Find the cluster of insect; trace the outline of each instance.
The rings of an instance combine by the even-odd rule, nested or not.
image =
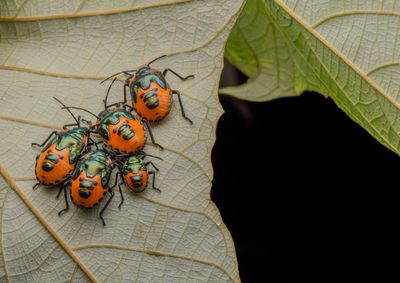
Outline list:
[[[36,158],[35,175],[38,182],[32,188],[37,188],[40,184],[46,186],[59,186],[58,198],[64,191],[65,203],[65,208],[59,211],[59,215],[69,210],[68,193],[74,205],[83,208],[93,208],[101,202],[108,192],[110,196],[100,211],[99,216],[105,226],[103,214],[114,196],[114,189],[117,185],[121,198],[119,209],[124,202],[124,198],[121,186],[124,185],[135,193],[143,192],[147,188],[149,176],[152,177],[152,188],[161,192],[155,185],[155,175],[158,168],[150,161],[144,160],[148,157],[160,159],[159,157],[147,154],[143,150],[146,143],[148,133],[153,143],[162,150],[164,148],[155,142],[149,123],[164,120],[172,109],[173,95],[177,96],[183,118],[193,125],[191,120],[185,115],[180,93],[170,87],[165,78],[168,72],[173,74],[182,80],[186,80],[195,77],[192,75],[184,77],[170,69],[160,70],[150,67],[150,64],[166,55],[162,55],[138,70],[129,70],[116,73],[101,82],[113,79],[108,89],[104,102],[104,110],[97,115],[81,107],[67,106],[58,99],[54,97],[74,118],[75,123],[62,126],[64,131],[53,131],[42,144],[32,143],[32,146],[43,148]],[[108,105],[107,101],[111,88],[119,75],[127,75],[124,85],[123,101]],[[72,110],[83,111],[93,115],[96,119],[96,123],[75,116]],[[115,181],[110,184],[111,175],[116,170]],[[131,104],[127,100],[127,89],[130,94]],[[150,164],[155,171],[149,170]]]

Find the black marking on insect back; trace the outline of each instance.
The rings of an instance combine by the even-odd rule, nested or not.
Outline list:
[[[58,157],[52,153],[50,152],[49,154],[49,151],[45,158],[43,163],[42,164],[42,169],[47,172],[50,172],[58,162]]]
[[[53,169],[53,165],[46,162],[45,161],[42,165],[42,169],[47,172],[49,172]]]
[[[165,89],[167,88],[167,84],[165,78],[161,73],[162,72],[157,72],[151,71],[148,67],[144,67],[138,71],[136,75],[136,78],[134,82],[131,86],[130,91],[132,101],[135,103],[137,102],[137,98],[136,96],[138,92],[139,87],[140,88],[144,90],[148,89],[153,82],[157,84],[161,88]]]
[[[91,192],[90,192],[86,190],[79,189],[79,196],[85,199],[87,199],[91,196]]]
[[[159,101],[157,93],[158,88],[154,88],[148,92],[145,95],[144,93],[143,99],[147,108],[150,109],[154,109],[158,107],[159,105]]]
[[[130,177],[131,182],[134,188],[141,188],[143,184],[143,175],[141,174],[137,175],[135,175]]]
[[[107,125],[103,123],[101,123],[98,128],[98,132],[100,136],[108,141],[110,139],[109,134],[107,127]]]
[[[132,129],[128,122],[126,121],[123,125],[119,127],[118,131],[118,135],[123,136],[121,137],[125,140],[128,140],[132,139],[135,135],[135,133]]]

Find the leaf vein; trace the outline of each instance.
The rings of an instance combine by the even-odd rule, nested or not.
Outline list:
[[[308,32],[312,35],[319,41],[327,48],[333,52],[336,56],[344,62],[352,69],[374,89],[381,95],[394,105],[396,108],[400,109],[400,103],[395,100],[394,98],[382,91],[380,87],[373,81],[360,69],[345,56],[336,49],[331,43],[327,41],[317,32],[292,11],[287,5],[280,0],[275,0],[276,3],[284,10],[301,26]]]
[[[135,247],[131,247],[119,245],[109,244],[86,244],[84,245],[79,245],[71,248],[74,251],[78,251],[86,249],[114,249],[126,251],[130,251],[144,253],[154,256],[161,256],[177,258],[186,260],[193,261],[207,265],[217,268],[227,275],[233,282],[237,282],[225,268],[216,263],[212,261],[205,260],[184,255],[176,253],[161,252],[161,251],[150,249]]]
[[[9,187],[7,187],[3,200],[3,201],[0,207],[0,246],[1,250],[0,252],[3,260],[4,266],[4,275],[7,280],[8,283],[9,281],[8,274],[9,274],[7,266],[7,263],[5,258],[5,254],[3,242],[3,215],[4,207],[10,191],[12,189]]]
[[[369,70],[368,70],[366,74],[369,76],[371,76],[371,74],[385,68],[394,66],[399,65],[400,65],[400,61],[394,61],[390,62],[387,62],[380,65],[378,65],[374,67]]]
[[[111,10],[107,11],[107,10],[91,12],[76,13],[48,15],[37,16],[16,18],[16,17],[11,18],[7,17],[3,18],[0,18],[0,22],[26,22],[46,20],[67,19],[77,18],[84,17],[90,17],[102,15],[109,15],[126,13],[135,11],[139,10],[143,10],[152,8],[165,6],[174,5],[190,2],[191,0],[172,0],[154,4],[145,4],[138,6],[134,7]]]
[[[63,240],[53,228],[49,224],[40,213],[33,205],[27,197],[15,182],[15,181],[4,168],[0,163],[0,175],[2,175],[5,180],[9,185],[11,189],[13,189],[25,204],[32,212],[45,229],[46,229],[60,245],[70,257],[81,269],[88,277],[92,282],[98,282],[94,276],[91,272],[77,256],[73,251]]]
[[[310,50],[315,56],[332,80],[337,86],[341,91],[343,94],[347,94],[346,93],[340,84],[336,80],[328,70],[326,66],[318,56],[314,49],[307,43]],[[390,148],[390,149],[395,151],[395,150],[391,144],[386,140],[387,139],[380,134],[375,128],[375,127],[371,125],[371,129],[385,141],[385,145]],[[310,69],[313,73],[317,75],[312,65],[310,65],[309,61],[305,59],[301,51],[294,47],[294,48],[302,58],[306,65],[308,65]],[[354,111],[357,111],[366,121],[368,120],[363,113],[358,110],[356,107]],[[330,87],[326,85],[324,81],[320,80],[321,83],[328,89],[330,89]],[[283,31],[281,31],[282,34],[286,40],[286,41],[290,41],[289,40]],[[342,107],[346,109],[349,113],[350,111],[348,109],[343,106]],[[355,106],[355,105],[350,99],[349,101]],[[276,25],[275,25],[277,29],[281,29]],[[361,122],[356,119],[354,120],[357,120],[359,124]],[[267,16],[271,17],[268,13]],[[329,49],[328,45],[326,47]],[[334,93],[333,90],[332,93]],[[353,118],[355,117],[354,115]]]
[[[400,16],[400,12],[385,10],[348,10],[348,11],[333,13],[320,19],[310,26],[315,29],[317,28],[324,23],[332,19],[340,17],[349,16],[357,14],[360,15],[377,15],[396,16]]]

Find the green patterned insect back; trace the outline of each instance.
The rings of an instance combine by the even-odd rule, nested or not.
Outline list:
[[[136,98],[137,92],[139,88],[145,90],[149,88],[152,82],[154,82],[158,85],[164,89],[168,88],[167,87],[167,84],[165,79],[163,75],[159,72],[155,72],[151,70],[152,69],[146,66],[139,69],[136,74],[135,81],[132,86],[131,89],[131,98],[136,104]]]
[[[76,162],[76,158],[80,156],[84,150],[85,146],[83,142],[84,138],[89,135],[89,129],[84,127],[78,127],[80,128],[75,128],[68,132],[60,134],[52,140],[49,144],[50,145],[57,141],[56,149],[60,151],[68,147],[70,150],[70,163],[72,164]]]
[[[135,118],[132,114],[127,111],[123,109],[114,110],[110,109],[107,109],[102,111],[99,115],[100,120],[99,123],[98,131],[101,136],[107,140],[109,140],[109,136],[108,127],[110,125],[115,125],[119,123],[120,119],[120,117],[124,117],[131,120],[134,120]],[[127,127],[126,128],[126,132],[122,133],[125,140],[128,140],[132,138],[136,134]],[[123,127],[121,130],[124,131]]]
[[[129,172],[135,174],[139,173],[141,171],[147,171],[147,168],[144,162],[141,158],[135,156],[131,156],[126,160],[124,168],[124,172]]]
[[[108,183],[111,175],[112,170],[111,161],[106,152],[102,150],[98,150],[85,156],[80,162],[78,169],[75,175],[77,175],[85,170],[87,177],[92,178],[98,174],[100,174],[103,186]]]

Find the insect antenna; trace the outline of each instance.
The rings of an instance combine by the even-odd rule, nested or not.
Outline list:
[[[80,107],[68,106],[69,107],[65,106],[61,108],[64,109],[72,109],[81,110],[86,112],[90,114],[95,117],[97,118],[95,119],[100,119],[99,117],[90,111],[86,109]]]
[[[121,71],[114,74],[108,77],[99,83],[101,84],[106,81],[120,74],[123,74],[124,73],[128,75],[133,75],[129,73],[134,72],[135,72],[138,70],[124,70],[126,71]]]
[[[148,154],[145,154],[144,157],[150,157],[155,158],[160,160],[164,160],[163,159],[157,156],[152,155]]]
[[[160,160],[164,160],[163,159],[157,156],[152,155],[148,154],[143,151],[140,151],[137,155],[137,156],[141,156],[143,158],[148,157],[152,157]]]
[[[160,59],[167,56],[165,53],[164,55],[162,55],[154,59],[147,64],[148,68],[149,67],[151,66],[149,65]]]
[[[61,102],[58,98],[54,97],[53,98],[64,107],[60,108],[62,109],[66,109],[71,115],[76,122],[79,127],[80,127],[80,119],[77,119],[76,117],[69,108],[71,107],[67,107],[63,102]]]
[[[108,96],[112,87],[112,86],[116,80],[116,78],[114,78],[109,87],[107,91],[105,99],[103,100],[104,104],[104,109],[107,109],[107,102]]]

